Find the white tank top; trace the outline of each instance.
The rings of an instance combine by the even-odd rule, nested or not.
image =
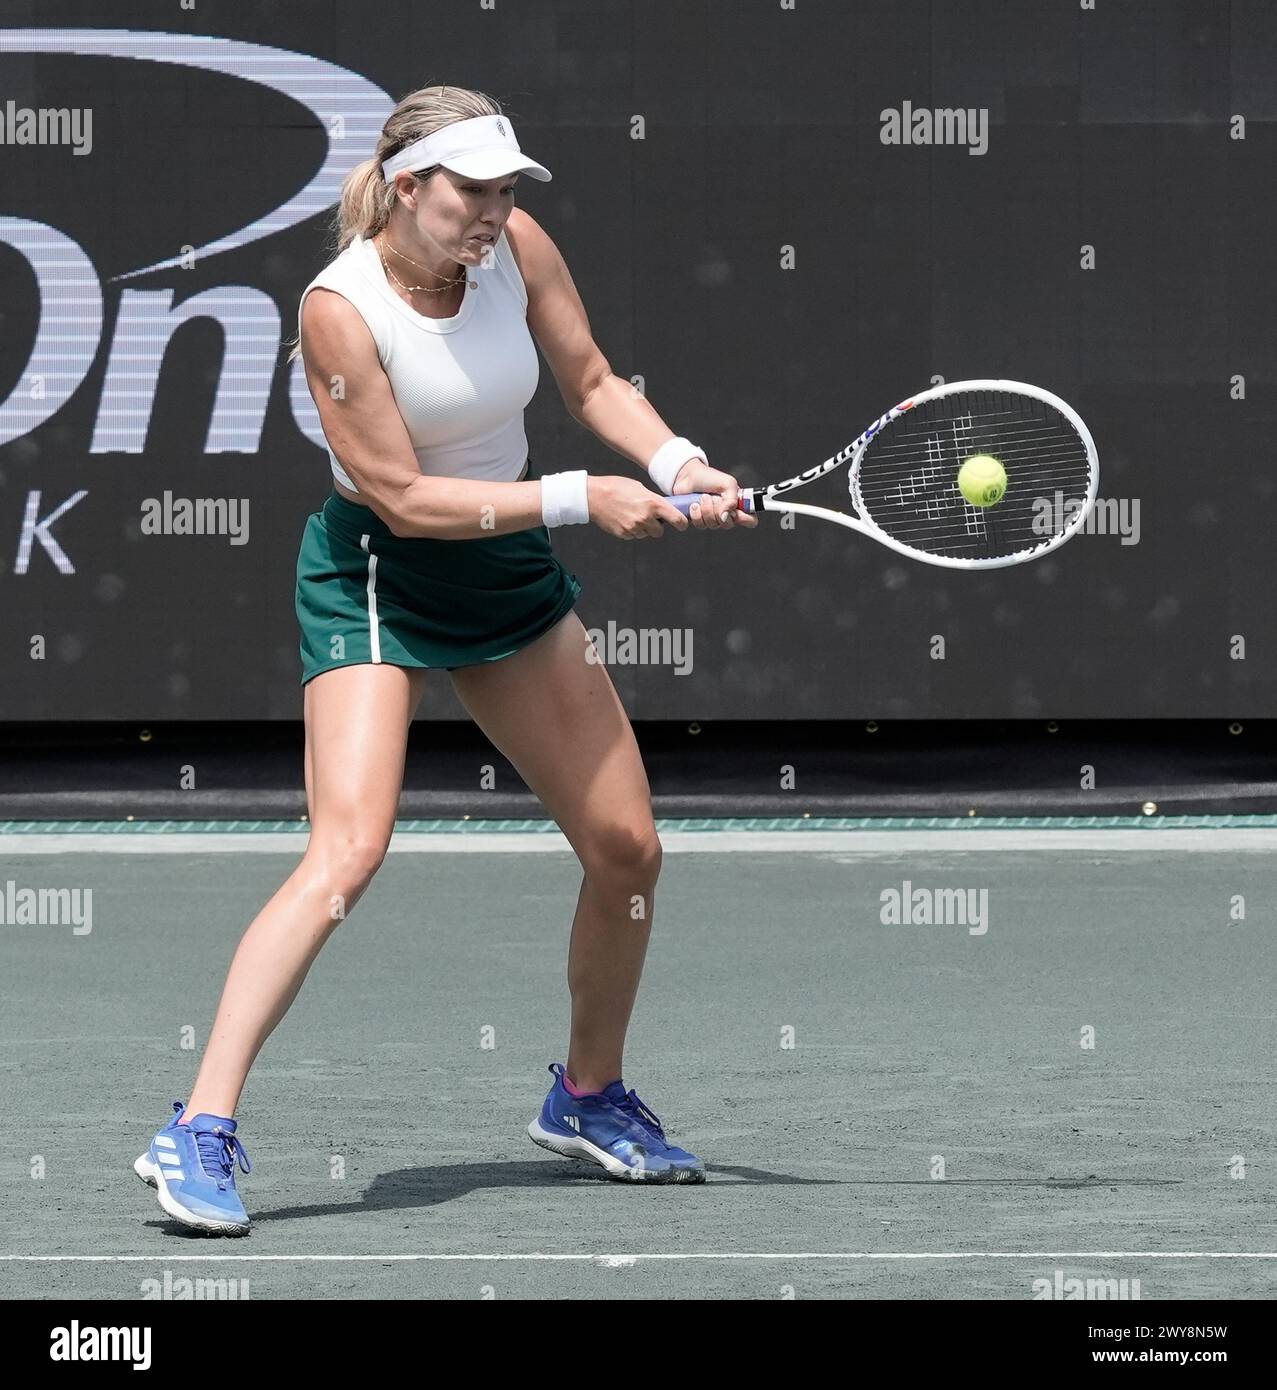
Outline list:
[[[516,481],[529,458],[522,414],[540,380],[537,352],[526,322],[527,293],[504,230],[485,266],[469,267],[462,305],[453,317],[436,319],[421,315],[390,288],[376,246],[359,235],[310,282],[299,301],[298,321],[308,292],[316,286],[336,291],[353,304],[368,325],[423,474],[491,481]],[[332,476],[345,487],[358,491],[328,444]]]

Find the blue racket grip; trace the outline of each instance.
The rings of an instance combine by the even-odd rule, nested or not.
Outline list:
[[[685,516],[690,515],[690,508],[693,503],[703,503],[706,497],[713,494],[694,493],[667,497],[667,500],[671,503]],[[741,490],[737,509],[750,514],[755,514],[756,509],[752,492],[745,490]]]

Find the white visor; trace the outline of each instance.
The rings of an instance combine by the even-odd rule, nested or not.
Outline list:
[[[385,182],[392,182],[399,171],[417,171],[440,165],[464,176],[484,180],[498,178],[514,172],[522,172],[539,181],[550,181],[552,176],[546,168],[522,154],[508,117],[490,115],[453,122],[433,134],[414,142],[381,164]]]

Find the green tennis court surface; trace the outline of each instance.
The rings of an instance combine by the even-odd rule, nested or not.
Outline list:
[[[451,834],[407,828],[356,913],[335,934],[253,1071],[238,1118],[254,1172],[239,1183],[255,1227],[244,1241],[178,1235],[129,1166],[191,1081],[237,937],[297,860],[302,835],[256,825],[120,830],[117,823],[5,825],[0,840],[0,887],[91,889],[91,920],[0,927],[6,1125],[0,1133],[0,1292],[5,1297],[313,1297],[917,1297],[1023,1299],[1072,1279],[1112,1280],[1110,1295],[1271,1298],[1277,1288],[1273,1166],[1273,817],[1196,818],[1187,822],[850,823],[799,829],[792,823],[662,823],[666,851],[651,949],[627,1050],[626,1080],[710,1170],[704,1187],[621,1186],[535,1149],[524,1132],[567,1045],[566,944],[580,873],[545,822]]]

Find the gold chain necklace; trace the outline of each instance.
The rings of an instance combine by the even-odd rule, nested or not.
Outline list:
[[[466,281],[467,276],[463,267],[461,274],[437,287],[418,286],[409,286],[399,278],[391,268],[384,254],[383,237],[381,242],[374,239],[385,272],[395,283],[409,293],[420,291],[431,293],[442,293]],[[417,265],[440,278],[437,272],[433,272],[429,268],[414,261],[396,248],[391,245],[390,250],[412,264]],[[471,281],[468,288],[476,289],[477,285]]]

